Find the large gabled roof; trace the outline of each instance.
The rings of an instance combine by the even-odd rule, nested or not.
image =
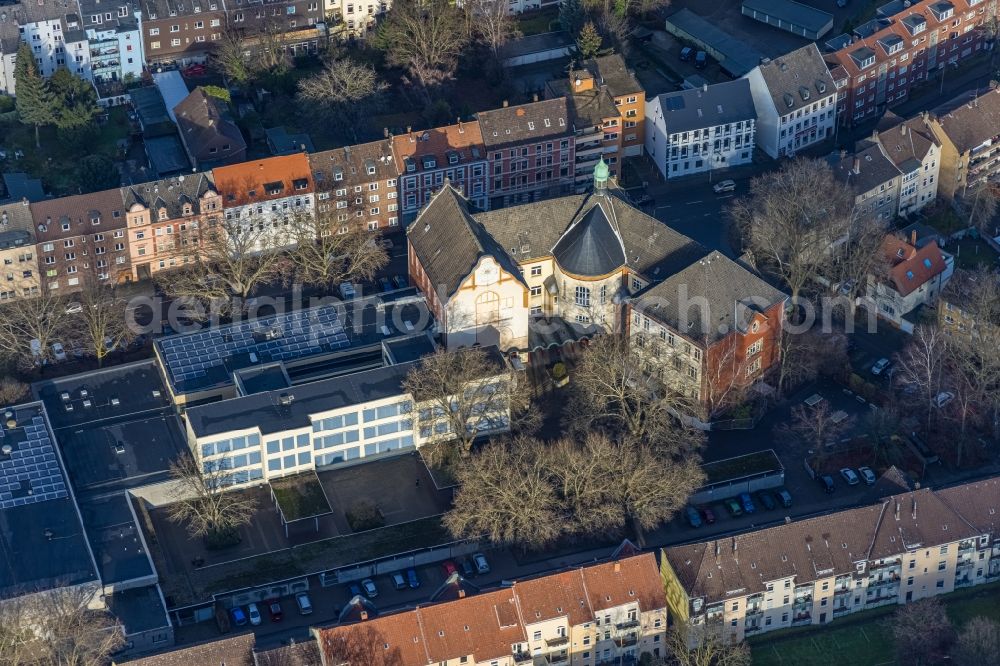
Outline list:
[[[794,112],[836,92],[834,80],[815,43],[809,43],[801,48],[758,65],[759,70],[779,116]]]

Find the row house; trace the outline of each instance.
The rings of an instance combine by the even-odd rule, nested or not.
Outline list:
[[[933,305],[954,272],[954,257],[940,249],[935,240],[919,245],[915,239],[889,234],[881,246],[882,264],[868,277],[864,298],[868,307],[880,317],[908,333],[912,333],[916,322],[913,316],[919,307]]]
[[[442,189],[446,181],[465,195],[478,209],[486,209],[489,203],[487,170],[488,160],[479,123],[458,120],[458,124],[416,132],[408,127],[406,134],[392,137],[392,148],[398,179],[398,189],[402,207],[403,223],[407,224],[414,219],[421,208],[428,204],[434,194]]]
[[[941,197],[949,200],[967,193],[968,188],[995,178],[1000,171],[1000,88],[992,87],[986,92],[975,91],[961,95],[924,116],[924,121],[928,129],[941,144],[941,170],[938,192]]]
[[[336,221],[344,231],[353,226],[375,231],[398,229],[400,217],[396,170],[390,140],[386,138],[378,141],[309,154],[308,159],[312,171],[316,192],[316,208],[318,212],[336,217]]]
[[[498,344],[503,351],[527,354],[621,329],[624,296],[638,292],[697,261],[707,253],[703,247],[632,206],[610,180],[608,165],[599,162],[593,176],[593,191],[476,213],[462,195],[450,186],[438,193],[407,231],[410,282],[424,293],[448,347],[476,344]]]
[[[568,101],[564,97],[519,105],[511,107],[505,101],[502,108],[481,112],[477,116],[489,162],[489,178],[490,209],[568,193],[573,190],[575,144]]]
[[[896,166],[900,173],[897,208],[900,215],[908,216],[920,210],[936,199],[942,158],[942,145],[922,117],[903,120],[891,112],[887,112],[872,135],[871,142],[878,144],[885,156]]]
[[[323,0],[225,0],[224,5],[227,17],[228,28],[246,35],[251,48],[261,47],[259,35],[275,35],[280,42],[282,48],[293,56],[301,54],[313,54],[324,48],[326,37],[326,27]],[[271,48],[266,40],[262,48]]]
[[[1000,507],[1000,479],[995,478],[936,491],[929,489],[910,491],[894,467],[874,486],[881,499],[870,505],[720,539],[663,549],[661,567],[671,617],[675,622],[716,631],[733,641],[771,631],[800,626],[820,626],[869,608],[909,603],[1000,578],[1000,540],[994,515]]]
[[[126,234],[126,219],[121,192],[117,189],[46,200],[30,204],[31,213],[36,225],[36,250],[43,289],[54,294],[72,293],[88,286],[119,283],[131,280],[130,254]]]
[[[780,342],[788,296],[770,285],[754,273],[718,252],[713,252],[633,298],[631,304],[630,346],[641,361],[647,374],[660,385],[690,398],[697,418],[705,421],[726,408],[742,401],[751,386],[771,375],[781,362]]]
[[[183,67],[191,63],[204,61],[222,37],[226,27],[226,17],[224,0],[144,0],[142,21],[143,43],[149,64],[176,64]]]
[[[902,176],[901,172],[885,153],[881,145],[871,142],[861,142],[855,152],[851,154],[844,150],[832,155],[828,158],[834,177],[845,185],[855,197],[855,214],[885,222],[894,219],[898,211]]]
[[[348,36],[362,36],[372,29],[378,19],[385,15],[391,5],[391,0],[326,0],[325,4],[327,13],[339,17],[343,24]]]
[[[131,81],[138,81],[143,73],[145,62],[142,34],[140,29],[141,9],[130,0],[118,0],[112,3],[101,4],[100,0],[78,0],[81,13],[81,28],[86,32],[90,54],[90,65],[92,77],[100,97],[116,104],[124,104],[127,100],[124,84]]]
[[[129,252],[133,280],[148,279],[161,270],[182,267],[196,260],[203,229],[218,225],[223,213],[222,195],[217,191],[211,172],[186,175],[125,187],[121,191],[126,213]]]
[[[380,646],[380,663],[438,666],[512,666],[529,663],[589,666],[641,663],[642,654],[654,660],[666,657],[666,605],[654,555],[647,553],[513,583],[501,589],[466,597],[459,579],[457,599],[420,606],[413,610],[376,618],[363,614],[360,622],[328,628],[313,628],[325,664],[333,666],[361,663],[371,644]]]
[[[15,95],[15,62],[18,49],[22,42],[29,46],[36,61],[39,73],[45,77],[50,77],[58,68],[65,67],[75,74],[87,80],[93,80],[91,71],[90,52],[86,33],[81,29],[79,16],[75,12],[75,6],[69,6],[56,0],[43,0],[39,2],[27,0],[20,3],[4,5],[0,13],[4,14],[0,22],[0,94]]]
[[[902,2],[899,13],[868,22],[856,28],[851,36],[831,44],[839,48],[826,56],[838,88],[838,114],[843,125],[853,126],[876,116],[886,109],[906,99],[913,87],[944,76],[946,68],[952,68],[989,47],[988,25],[997,16],[997,4],[992,0],[921,0],[911,4]]]
[[[40,281],[34,236],[30,229],[11,229],[0,231],[0,260],[3,272],[0,282],[0,302],[29,297],[40,296]]]
[[[645,93],[619,54],[613,54],[585,61],[583,68],[571,70],[569,80],[556,80],[546,83],[546,96],[550,98],[566,97],[570,105],[575,138],[575,189],[579,192],[590,186],[593,170],[599,160],[603,160],[609,167],[611,176],[618,176],[621,157],[641,154],[645,140]]]
[[[646,151],[664,178],[675,178],[748,164],[752,162],[755,138],[756,112],[748,81],[744,78],[732,81],[686,90],[662,94],[649,101],[646,122]]]
[[[748,80],[757,114],[756,127],[756,141],[758,146],[772,158],[789,157],[832,136],[836,125],[837,91],[834,80],[815,43],[810,44],[772,60],[767,58],[744,76]]]
[[[222,199],[227,232],[234,233],[238,230],[249,235],[246,241],[259,251],[289,246],[296,242],[296,231],[290,226],[297,215],[314,215],[314,184],[308,158],[302,152],[291,155],[273,157],[216,168],[213,172],[215,182]]]

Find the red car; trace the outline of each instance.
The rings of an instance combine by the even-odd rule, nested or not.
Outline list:
[[[716,521],[714,514],[709,507],[702,507],[701,512],[702,516],[706,524],[712,524]]]
[[[204,64],[193,64],[183,70],[182,73],[185,77],[198,77],[206,75],[207,69]]]
[[[442,564],[445,574],[445,578],[449,577],[457,572],[456,564],[449,560],[445,560]]]
[[[270,600],[266,602],[269,615],[272,622],[280,622],[284,616],[280,604],[277,600]]]

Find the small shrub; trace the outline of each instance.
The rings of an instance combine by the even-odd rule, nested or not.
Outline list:
[[[204,536],[206,548],[210,550],[220,550],[237,545],[241,542],[241,538],[237,529],[225,529],[210,532]]]
[[[567,372],[565,364],[561,362],[554,364],[552,371],[552,375],[554,379],[561,379],[567,376]]]
[[[385,526],[385,520],[383,515],[377,506],[368,500],[359,500],[352,505],[345,514],[345,516],[353,532],[359,532],[379,528]]]
[[[11,112],[15,110],[15,101],[13,97],[5,96],[0,96],[0,114],[7,113]]]

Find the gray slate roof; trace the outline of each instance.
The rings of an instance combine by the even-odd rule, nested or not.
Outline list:
[[[721,339],[734,330],[745,332],[754,314],[760,312],[786,299],[786,295],[743,266],[714,250],[712,253],[647,290],[634,301],[634,307],[646,315],[668,325],[692,339],[709,344]],[[706,312],[693,306],[684,312],[680,306],[683,300],[703,299],[709,306]]]
[[[477,118],[480,124],[484,145],[490,150],[501,148],[509,144],[518,144],[570,136],[572,131],[569,103],[565,96],[556,99],[544,100],[477,113]]]
[[[759,69],[778,114],[783,115],[797,110],[835,92],[835,83],[815,43],[810,43],[805,46],[760,65]]]
[[[623,57],[619,54],[611,54],[587,60],[583,65],[597,80],[598,84],[605,86],[612,95],[617,97],[636,93],[641,94],[645,91],[632,72],[628,69]]]
[[[833,17],[830,13],[790,0],[743,0],[742,7],[806,28],[811,31],[819,33],[832,22]]]
[[[880,147],[869,141],[859,143],[858,150],[854,153],[841,157],[835,154],[828,159],[835,177],[846,185],[857,195],[868,192],[882,184],[890,181],[900,175],[900,169],[888,159]],[[857,161],[857,172],[855,172],[855,161]]]
[[[122,196],[126,210],[136,203],[153,210],[153,220],[157,220],[158,210],[166,208],[169,220],[183,217],[183,207],[185,203],[191,204],[193,214],[200,213],[200,197],[207,192],[216,190],[211,172],[204,172],[122,187]]]
[[[905,173],[918,168],[932,146],[941,144],[926,127],[920,117],[913,118],[905,121],[891,112],[887,112],[878,125],[878,140],[882,145],[889,159]]]
[[[624,249],[620,239],[614,230],[602,207],[594,206],[566,231],[553,248],[552,253],[560,267],[568,273],[582,277],[598,277],[610,274],[623,267],[625,263]]]
[[[1000,134],[1000,88],[996,88],[977,97],[974,91],[959,96],[934,110],[933,115],[937,116],[947,135],[961,153],[967,151],[980,145],[988,139]]]
[[[662,94],[659,98],[666,128],[668,134],[683,132],[741,121],[756,119],[756,112],[751,93],[749,81],[744,78],[708,86],[706,88],[698,88]]]

